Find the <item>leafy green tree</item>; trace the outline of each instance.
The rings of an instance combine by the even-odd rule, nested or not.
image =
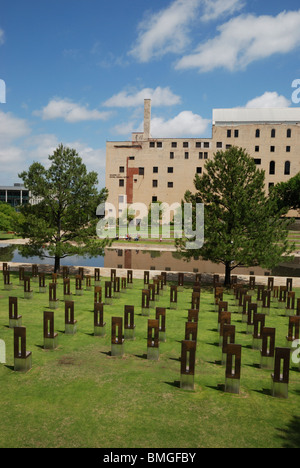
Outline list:
[[[93,256],[102,254],[104,246],[111,241],[105,240],[99,240],[96,236],[96,227],[98,220],[96,213],[97,206],[107,200],[107,190],[103,189],[99,192],[96,186],[98,182],[96,172],[87,172],[86,167],[75,150],[61,145],[49,157],[50,166],[47,170],[42,164],[34,162],[27,171],[22,172],[19,176],[33,196],[41,199],[40,203],[34,205],[26,204],[21,209],[24,216],[24,221],[19,227],[19,231],[24,238],[29,238],[29,243],[22,247],[22,253],[26,256],[38,256],[42,258],[54,258],[54,272],[59,271],[61,259],[73,255]]]
[[[232,147],[224,152],[220,151],[215,154],[213,160],[206,162],[204,174],[200,177],[196,174],[194,182],[197,191],[194,195],[188,190],[185,195],[185,201],[196,207],[196,203],[203,203],[205,216],[204,233],[204,243],[201,249],[190,250],[186,249],[186,239],[176,240],[177,247],[187,259],[198,256],[217,264],[224,263],[225,271],[225,285],[229,285],[231,280],[231,272],[237,267],[242,265],[250,267],[259,265],[265,268],[273,268],[282,260],[282,256],[290,254],[292,249],[287,240],[287,230],[291,221],[282,217],[273,198],[266,195],[264,185],[265,172],[257,168],[252,158],[242,148]]]
[[[277,204],[279,210],[284,209],[287,211],[291,209],[300,211],[300,172],[286,182],[282,182],[275,185],[272,190],[272,196],[274,196],[276,200]]]
[[[0,231],[14,231],[17,220],[20,218],[20,214],[16,212],[16,210],[10,205],[8,203],[0,202]]]

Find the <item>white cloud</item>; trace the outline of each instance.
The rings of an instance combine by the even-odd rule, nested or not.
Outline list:
[[[285,108],[290,106],[291,102],[285,97],[281,95],[280,95],[276,92],[265,92],[264,94],[253,99],[249,101],[248,102],[245,107],[248,108]]]
[[[166,138],[179,137],[201,137],[207,130],[211,120],[202,118],[201,116],[189,111],[183,111],[173,118],[167,120],[161,117],[153,117],[151,120],[151,129],[150,133],[153,138],[158,138],[162,137]],[[127,135],[134,131],[141,132],[143,131],[143,122],[136,127],[134,121],[132,121],[116,126],[114,129],[118,134]]]
[[[0,139],[2,147],[7,143],[30,134],[31,131],[26,121],[23,119],[16,117],[11,113],[6,113],[0,110]]]
[[[208,21],[215,20],[224,15],[232,14],[236,12],[241,10],[244,6],[244,2],[240,0],[204,0],[204,11],[202,17],[201,16],[202,21]]]
[[[154,117],[151,121],[151,137],[191,137],[202,136],[206,131],[211,121],[203,118],[199,115],[195,114],[190,111],[183,111],[173,118],[168,120],[158,117]]]
[[[139,91],[132,92],[131,95],[129,92],[123,91],[113,96],[106,101],[103,105],[107,107],[135,107],[143,105],[145,99],[151,99],[151,106],[168,106],[178,104],[181,102],[181,98],[173,93],[168,87],[162,88],[158,87],[154,89],[150,88],[145,88]]]
[[[109,112],[101,112],[96,109],[90,110],[85,106],[80,105],[71,101],[67,99],[53,98],[41,111],[34,111],[34,115],[41,116],[43,120],[64,119],[66,122],[73,123],[84,121],[95,120],[106,120],[110,117],[111,113]]]
[[[188,31],[190,22],[195,18],[196,11],[199,6],[200,0],[175,0],[166,8],[157,13],[149,14],[139,25],[139,34],[136,43],[129,53],[131,55],[141,62],[147,62],[154,57],[160,57],[168,53],[181,53],[189,42]]]
[[[177,69],[197,68],[201,72],[207,72],[219,67],[233,71],[239,69],[245,69],[248,65],[254,61],[272,56],[274,54],[282,54],[290,52],[300,45],[300,10],[288,12],[284,11],[275,17],[264,15],[259,17],[250,14],[246,15],[241,15],[232,19],[218,28],[219,35],[198,46],[194,53],[182,57],[176,65]]]

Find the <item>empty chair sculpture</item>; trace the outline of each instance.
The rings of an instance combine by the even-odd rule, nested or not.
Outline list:
[[[9,297],[9,328],[19,327],[22,326],[22,316],[18,314],[18,298],[16,297]]]
[[[26,327],[15,327],[14,330],[14,371],[21,371],[25,372],[31,369],[32,365],[32,353],[26,350]]]
[[[97,336],[104,337],[106,334],[106,322],[104,322],[104,310],[103,303],[99,302],[94,302],[94,335]]]
[[[73,335],[76,333],[77,329],[77,320],[75,320],[74,313],[74,301],[65,301],[65,333],[68,334]]]
[[[242,347],[238,344],[228,344],[227,347],[226,372],[225,370],[225,392],[234,393],[239,393],[240,389],[241,364],[241,351]]]
[[[161,307],[157,307],[156,309],[156,313],[155,317],[159,322],[159,341],[162,342],[166,342],[166,308]]]
[[[44,349],[53,349],[57,348],[58,342],[58,333],[54,333],[54,312],[52,311],[44,311],[43,329],[44,341]]]
[[[277,397],[288,398],[289,371],[290,359],[290,348],[280,348],[275,348],[275,353],[274,372],[271,376],[271,395]]]
[[[181,356],[180,361],[181,359],[180,374],[180,388],[188,390],[194,390],[194,377],[195,373],[196,353],[196,341],[192,340],[183,340],[181,343]]]
[[[147,336],[147,359],[154,360],[159,360],[159,320],[153,319],[149,319],[148,321]]]
[[[111,355],[114,356],[122,357],[124,353],[124,348],[123,327],[123,321],[122,317],[112,317],[111,336]]]
[[[275,340],[276,328],[264,327],[262,329],[262,336],[261,359],[260,366],[261,368],[272,369],[274,366],[274,360],[275,344]]]
[[[134,306],[130,305],[125,305],[124,308],[124,338],[130,340],[134,340],[135,338],[135,334],[134,313]]]

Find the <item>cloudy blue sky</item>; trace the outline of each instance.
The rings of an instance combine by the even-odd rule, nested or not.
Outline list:
[[[211,137],[211,121],[213,108],[247,107],[276,107],[299,106],[292,98],[294,80],[300,79],[300,6],[297,0],[153,0],[2,0],[0,7],[0,78],[6,85],[4,104],[3,86],[0,90],[0,185],[9,185],[19,181],[18,174],[35,160],[47,164],[48,155],[61,143],[76,148],[89,170],[97,170],[99,177],[99,188],[105,185],[105,153],[106,141],[129,140],[132,131],[141,130],[143,121],[143,102],[145,98],[152,98],[152,137]]]

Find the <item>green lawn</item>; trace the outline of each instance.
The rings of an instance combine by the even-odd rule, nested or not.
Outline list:
[[[225,294],[232,312],[232,323],[236,325],[236,343],[242,344],[242,366],[240,395],[224,393],[225,367],[220,364],[221,350],[218,344],[217,315],[214,310],[212,288],[203,288],[201,295],[201,307],[199,316],[195,386],[195,391],[180,390],[180,352],[191,295],[191,288],[187,285],[178,296],[178,310],[169,310],[169,288],[156,304],[167,309],[167,341],[160,344],[160,361],[147,361],[147,317],[141,315],[141,292],[144,282],[134,279],[134,289],[128,289],[110,305],[103,306],[108,335],[104,338],[94,337],[93,320],[93,291],[85,291],[83,296],[74,296],[75,314],[79,326],[75,336],[64,334],[64,303],[55,312],[55,330],[59,335],[59,348],[53,351],[43,350],[43,311],[49,309],[48,294],[39,294],[37,283],[32,283],[34,294],[33,300],[23,300],[23,290],[18,284],[17,276],[12,275],[14,291],[4,291],[1,276],[0,309],[0,338],[6,342],[6,364],[0,364],[0,447],[67,447],[142,448],[293,447],[300,447],[300,371],[291,365],[288,399],[273,398],[270,393],[271,371],[259,368],[260,352],[252,349],[252,336],[246,334],[246,327],[233,304],[233,295]],[[8,328],[8,298],[11,294],[18,297],[19,311],[27,331],[27,350],[32,352],[33,367],[28,373],[15,372],[13,354],[13,330]],[[111,316],[123,316],[125,304],[135,305],[136,341],[125,341],[125,354],[123,358],[111,357]],[[266,316],[266,327],[276,327],[276,346],[285,346],[288,320],[279,309],[273,307],[270,316]],[[58,285],[58,298],[63,299],[63,288],[61,278]],[[152,308],[150,319],[156,314]],[[71,289],[75,291],[74,278]]]

